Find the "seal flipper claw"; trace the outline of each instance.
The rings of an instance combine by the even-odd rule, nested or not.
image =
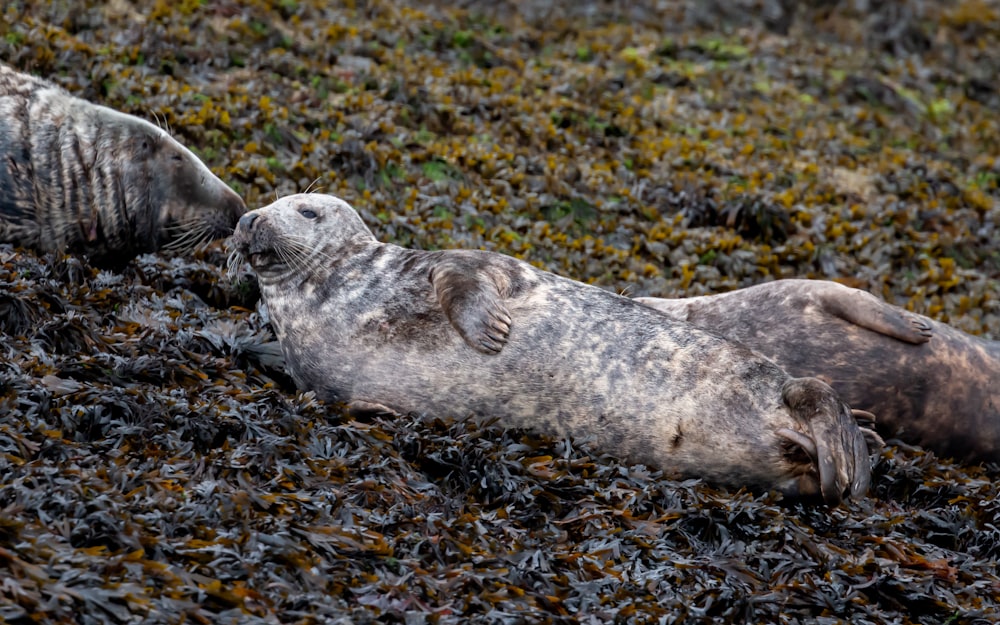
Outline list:
[[[881,438],[872,430],[865,428],[859,428],[860,436],[852,438],[855,472],[851,482],[850,497],[857,498],[862,496],[869,490],[871,479],[871,470],[874,464],[871,454],[875,439],[881,443]],[[881,450],[880,444],[876,449]]]
[[[911,344],[921,344],[927,342],[932,336],[931,326],[917,316],[891,305],[864,291],[844,287],[834,291],[824,290],[817,295],[817,301],[825,311],[851,323]]]
[[[872,461],[873,466],[876,463],[881,452],[885,445],[883,438],[873,429],[861,426],[860,430],[866,444],[868,454]]]
[[[856,409],[852,408],[851,411],[859,427],[866,429],[872,429],[877,421],[877,416],[867,410]]]
[[[504,302],[509,282],[498,272],[496,267],[485,267],[470,272],[468,262],[457,262],[452,258],[442,258],[431,270],[430,279],[438,301],[448,320],[469,346],[487,355],[499,353],[506,344],[511,324],[511,317]]]
[[[878,457],[885,445],[884,441],[880,435],[875,431],[876,416],[871,412],[859,409],[852,409],[851,411],[859,427],[866,446],[867,453],[871,460],[873,466],[877,463]]]

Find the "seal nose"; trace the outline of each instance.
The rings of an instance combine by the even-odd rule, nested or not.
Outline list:
[[[246,204],[240,196],[234,193],[227,198],[228,209],[228,213],[233,221],[238,221],[239,218],[247,212]]]
[[[238,225],[239,228],[245,231],[250,231],[254,222],[259,216],[256,212],[252,211],[243,215],[239,220]]]

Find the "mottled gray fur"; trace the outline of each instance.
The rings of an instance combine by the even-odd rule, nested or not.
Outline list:
[[[676,319],[687,321],[742,343],[771,358],[792,375],[814,375],[828,382],[850,405],[876,413],[879,432],[930,449],[943,456],[968,461],[1000,462],[1000,348],[997,343],[974,337],[949,326],[889,304],[868,293],[833,282],[801,280],[782,280],[718,295],[678,299],[636,298]]]
[[[868,444],[878,447],[877,436],[867,441],[849,409],[822,381],[791,378],[773,363],[744,348],[607,291],[556,276],[508,256],[480,251],[417,251],[378,242],[351,206],[326,195],[293,195],[242,216],[233,237],[234,259],[247,258],[255,270],[290,373],[302,388],[315,390],[321,398],[439,417],[475,415],[501,417],[508,426],[530,427],[553,434],[590,437],[604,450],[678,474],[730,485],[779,489],[790,494],[820,494],[830,503],[866,492],[871,466]]]
[[[42,79],[0,65],[0,241],[44,251],[64,251],[86,253],[96,264],[120,264],[138,254],[166,247],[185,250],[207,240],[228,236],[245,207],[241,198],[207,168],[194,154],[152,123],[84,100]]]

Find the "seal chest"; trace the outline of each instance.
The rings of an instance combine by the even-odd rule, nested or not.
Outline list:
[[[79,252],[101,265],[117,265],[141,253],[167,248],[184,252],[203,242],[228,236],[245,207],[241,198],[213,173],[189,150],[150,122],[78,98],[45,80],[18,72],[0,63],[0,218],[0,241],[44,251]]]
[[[675,473],[730,485],[778,489],[793,495],[821,494],[830,503],[866,492],[870,476],[869,446],[880,447],[876,435],[859,427],[851,411],[823,381],[790,377],[773,363],[741,346],[669,318],[626,298],[545,272],[510,257],[488,252],[460,250],[425,252],[378,242],[351,206],[336,197],[310,194],[289,196],[242,217],[232,238],[234,251],[254,267],[289,371],[300,387],[361,407],[448,418],[471,414],[501,418],[507,425],[590,439],[604,450]]]

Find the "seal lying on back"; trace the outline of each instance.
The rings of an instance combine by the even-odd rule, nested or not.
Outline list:
[[[804,280],[781,280],[722,294],[679,299],[636,298],[641,302],[665,313],[674,319],[686,321],[744,344],[775,361],[792,375],[812,374],[826,380],[850,404],[877,414],[879,432],[934,451],[939,455],[967,461],[1000,461],[1000,348],[994,343],[973,337],[947,325],[891,305],[866,292],[833,282]]]
[[[416,251],[378,242],[352,207],[332,196],[303,194],[286,197],[241,217],[233,237],[234,263],[245,257],[254,269],[290,374],[301,388],[313,390],[323,399],[346,401],[354,406],[439,417],[475,415],[500,417],[508,426],[530,427],[553,434],[592,438],[602,449],[685,476],[698,476],[710,482],[780,490],[791,495],[821,495],[830,503],[867,492],[871,467],[869,444],[881,448],[876,435],[859,427],[851,411],[824,382],[810,378],[792,379],[773,363],[741,346],[662,315],[627,298],[557,276],[510,257],[482,251]]]
[[[133,116],[87,102],[42,79],[0,65],[0,241],[43,251],[80,252],[99,265],[123,264],[135,255],[168,247],[181,250],[190,249],[204,241],[228,236],[246,207],[240,197],[214,174],[191,152],[155,125]]]

